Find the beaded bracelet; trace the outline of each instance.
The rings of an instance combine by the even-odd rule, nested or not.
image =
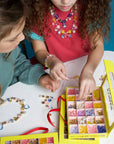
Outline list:
[[[50,54],[48,55],[47,56],[45,60],[45,64],[44,62],[45,66],[45,67],[49,68],[48,62],[48,58],[51,57],[55,57],[55,55]]]

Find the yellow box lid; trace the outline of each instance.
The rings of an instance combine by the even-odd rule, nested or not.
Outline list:
[[[108,80],[110,91],[113,105],[113,109],[114,107],[114,67],[113,62],[108,60],[104,60],[105,67]]]
[[[106,71],[106,76],[104,81],[101,87],[102,89],[103,95],[105,99],[105,101],[104,99],[105,104],[106,108],[105,106],[106,112],[105,110],[107,121],[107,125],[108,135],[114,127],[114,67],[113,62],[108,60],[104,60],[104,63]]]

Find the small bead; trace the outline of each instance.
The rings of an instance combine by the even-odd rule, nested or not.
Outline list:
[[[0,123],[0,130],[4,129],[3,128],[3,124]]]
[[[71,34],[71,30],[69,30],[68,33]]]
[[[66,28],[66,24],[64,22],[62,26],[64,27],[62,28]]]
[[[64,38],[64,34],[63,35],[62,33],[61,38]]]
[[[74,30],[71,32],[76,33],[76,31]]]
[[[22,114],[17,114],[17,118],[18,116],[20,119],[21,115]]]
[[[53,99],[48,99],[48,102],[51,102],[52,100]]]
[[[7,101],[10,101],[10,98],[7,98]]]
[[[72,13],[70,13],[69,12],[68,17],[71,17],[72,15]]]
[[[61,30],[60,31],[59,29],[58,34],[61,34]]]
[[[60,29],[60,25],[56,25],[58,26],[55,28]]]
[[[4,125],[8,123],[5,121],[1,123],[3,124],[1,125]]]
[[[15,121],[12,119],[10,119],[10,122],[13,123]]]
[[[24,105],[25,110],[26,109],[29,109],[30,107],[30,106],[26,104],[27,105]]]
[[[58,31],[57,27],[56,29],[55,27],[55,31]]]

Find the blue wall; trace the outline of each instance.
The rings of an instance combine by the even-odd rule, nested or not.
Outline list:
[[[114,0],[112,0],[111,5],[111,25],[110,38],[109,42],[106,44],[107,43],[104,44],[105,50],[114,51]]]

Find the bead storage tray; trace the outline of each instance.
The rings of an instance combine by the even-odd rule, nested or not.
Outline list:
[[[56,132],[52,133],[49,133],[37,134],[23,135],[15,136],[1,137],[0,140],[0,144],[58,144],[58,133]]]
[[[67,115],[66,106],[66,102],[61,99],[60,111],[61,117],[60,115],[59,128],[59,144],[77,144],[75,143],[82,144],[99,144],[99,138],[81,138],[69,139],[68,136],[68,125],[62,120],[64,119],[67,123]],[[65,95],[60,96],[64,99],[65,99]]]
[[[102,103],[100,95],[96,97],[94,94],[87,95],[85,99],[85,100],[82,101],[78,99],[79,93],[79,89],[77,88],[67,88],[67,95],[68,111],[68,115],[69,133],[72,134],[78,134],[87,133],[91,134],[96,133],[106,133],[106,126],[105,122],[104,113],[102,105]],[[74,94],[71,92],[74,91]]]
[[[82,100],[79,99],[79,88],[77,87],[67,87],[66,89],[66,93],[67,111],[68,131],[68,138],[74,138],[101,137],[107,137],[113,128],[114,126],[114,103],[113,105],[114,97],[114,70],[113,63],[112,63],[109,61],[105,60],[105,66],[107,74],[102,85],[99,87],[92,93],[83,97],[85,98]],[[112,66],[112,70],[111,68]]]

